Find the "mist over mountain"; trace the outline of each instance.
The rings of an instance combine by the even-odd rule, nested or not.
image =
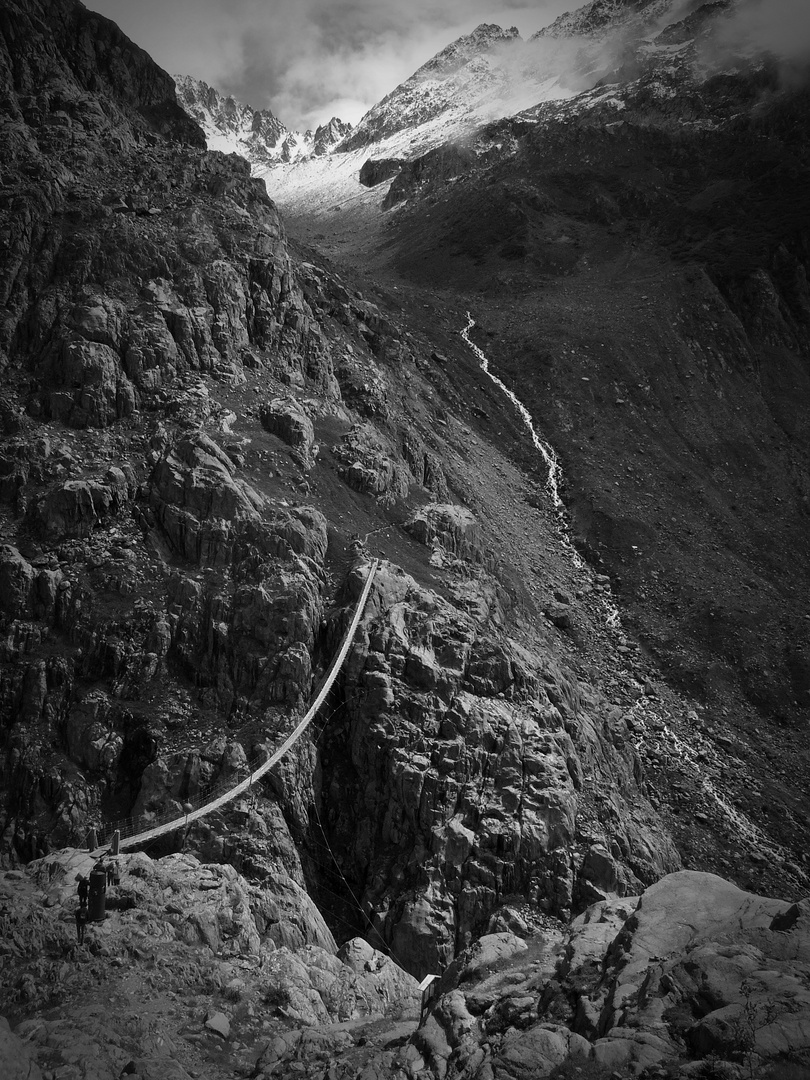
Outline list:
[[[1,143],[0,498],[0,1063],[12,1079],[298,1077],[320,1080],[790,1079],[809,1075],[808,783],[810,700],[810,142],[804,10],[795,4],[594,0],[529,38],[489,22],[445,45],[349,129],[339,119],[305,134],[195,78],[169,76],[113,24],[72,0],[4,0],[0,22]],[[76,881],[88,876],[91,901],[80,907]]]

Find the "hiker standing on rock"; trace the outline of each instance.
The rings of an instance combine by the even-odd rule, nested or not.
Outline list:
[[[89,889],[89,883],[87,877],[80,875],[78,881],[77,894],[78,892],[79,903],[81,908],[87,908]]]
[[[87,919],[87,911],[86,906],[80,904],[75,913],[76,928],[78,944],[83,944]]]

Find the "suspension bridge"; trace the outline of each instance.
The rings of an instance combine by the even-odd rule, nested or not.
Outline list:
[[[380,561],[375,559],[369,565],[365,582],[351,621],[336,655],[319,691],[307,711],[283,742],[264,760],[255,764],[248,776],[232,786],[225,786],[223,790],[212,791],[201,797],[200,804],[178,816],[175,812],[158,822],[153,819],[148,828],[141,828],[144,822],[130,819],[110,824],[96,830],[98,843],[92,845],[94,856],[99,857],[108,851],[117,832],[118,836],[117,847],[119,851],[138,847],[174,831],[187,828],[191,823],[216,811],[245,793],[267,773],[298,741],[310,725],[326,699],[343,665],[354,640],[354,636],[364,611]]]

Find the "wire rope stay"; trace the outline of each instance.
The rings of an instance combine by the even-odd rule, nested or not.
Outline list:
[[[349,627],[345,635],[340,649],[318,694],[307,711],[290,734],[265,762],[253,770],[248,777],[212,801],[176,818],[129,837],[121,837],[118,850],[135,847],[180,828],[184,828],[192,822],[213,812],[245,792],[268,772],[289,750],[298,740],[311,723],[327,696],[346,658],[364,610],[380,560],[374,559],[370,565],[366,580]]]

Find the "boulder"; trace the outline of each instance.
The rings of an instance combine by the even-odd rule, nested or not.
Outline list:
[[[220,1011],[209,1011],[205,1020],[205,1029],[217,1035],[224,1040],[228,1040],[230,1036],[230,1022],[227,1016]]]
[[[731,1060],[755,1059],[766,1062],[810,1057],[810,990],[806,989],[810,966],[810,921],[807,902],[796,905],[752,894],[715,875],[693,871],[682,871],[666,876],[642,894],[632,914],[606,951],[598,992],[589,1004],[590,1030],[600,1034],[595,1055],[606,1066],[617,1068],[636,1062],[639,1067],[678,1058],[684,1041],[697,1056],[712,1054]],[[571,948],[582,950],[577,938],[592,938],[592,928],[599,929],[599,920],[589,919],[575,935]],[[596,906],[604,913],[610,904]]]
[[[508,931],[483,936],[454,962],[443,977],[443,986],[446,981],[459,984],[478,981],[514,957],[526,951],[528,946],[524,940]]]
[[[149,502],[164,533],[174,550],[195,563],[206,557],[220,563],[230,556],[234,537],[233,524],[242,521],[258,522],[263,503],[261,496],[248,485],[236,477],[236,468],[226,453],[201,431],[182,437],[166,450],[155,466],[149,483]]]
[[[561,1025],[550,1025],[542,1024],[523,1031],[513,1029],[507,1032],[494,1058],[495,1066],[512,1080],[532,1080],[540,1076],[546,1076],[554,1069],[570,1060],[570,1069],[575,1070],[579,1058],[581,1070],[593,1051],[587,1040]]]
[[[279,988],[280,1011],[289,1018],[307,1024],[319,1024],[330,1019],[341,1022],[371,1016],[402,1017],[415,1015],[419,1008],[420,996],[417,982],[387,956],[370,948],[355,944],[356,939],[344,946],[337,957],[312,946],[294,953],[283,946],[270,954],[264,967],[270,984]]]
[[[395,176],[400,170],[404,161],[400,159],[367,159],[360,168],[359,181],[365,187],[374,187]]]
[[[486,545],[482,531],[474,515],[468,508],[455,504],[433,503],[418,509],[403,526],[413,537],[426,546],[441,549],[456,558],[482,565],[492,566],[495,560],[492,552]]]
[[[287,873],[276,866],[261,887],[253,890],[252,907],[257,928],[263,941],[272,941],[277,947],[295,950],[312,945],[330,953],[337,952],[337,945],[322,915],[304,887]]]
[[[398,456],[391,445],[369,424],[354,426],[333,449],[334,456],[341,464],[341,475],[348,485],[358,491],[379,497],[406,498],[409,488],[409,476],[407,468],[398,460]]]
[[[44,494],[31,502],[26,517],[27,522],[37,535],[51,542],[55,542],[67,538],[86,538],[129,503],[132,493],[132,474],[128,477],[121,469],[114,467],[109,470],[102,480],[69,480],[52,487]]]
[[[312,422],[303,406],[294,398],[276,398],[260,407],[259,414],[262,425],[269,433],[278,437],[294,451],[297,458],[305,469],[310,469],[314,463],[313,451],[314,445],[314,430]]]

